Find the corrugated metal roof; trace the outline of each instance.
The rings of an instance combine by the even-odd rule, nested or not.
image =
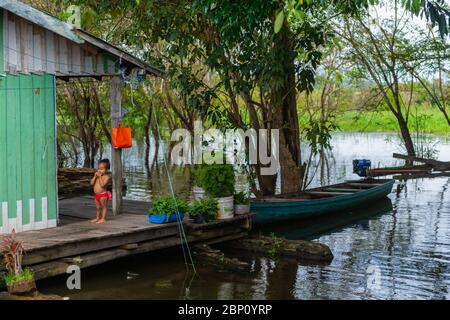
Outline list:
[[[112,54],[123,59],[136,66],[147,71],[148,72],[157,76],[164,77],[166,72],[158,68],[152,66],[146,62],[130,54],[122,49],[115,46],[93,35],[82,30],[77,29],[75,32],[83,39],[87,42]]]
[[[41,26],[58,34],[76,43],[80,44],[84,43],[84,40],[80,38],[72,31],[73,27],[69,24],[55,17],[34,8],[19,1],[15,0],[0,0],[0,7],[17,15],[31,22]]]
[[[53,32],[78,44],[88,43],[115,56],[120,57],[131,64],[141,68],[154,75],[164,77],[164,71],[154,67],[142,60],[113,45],[82,30],[76,29],[71,25],[47,13],[43,12],[17,0],[0,0],[0,7],[18,16]]]

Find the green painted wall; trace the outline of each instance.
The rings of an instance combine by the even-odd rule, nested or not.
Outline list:
[[[4,15],[3,13],[3,9],[0,9],[0,74],[4,72],[4,49],[3,34],[4,32],[3,27],[3,19]]]
[[[53,75],[24,74],[14,75],[0,76],[0,226],[6,226],[3,220],[2,207],[6,201],[8,208],[8,219],[17,219],[17,201],[21,201],[23,230],[34,229],[47,226],[45,219],[45,203],[47,203],[47,219],[52,221],[53,226],[57,215],[56,157],[55,142],[55,83]],[[34,211],[34,220],[30,218]],[[33,227],[36,223],[40,227]]]
[[[4,65],[4,50],[5,50],[3,42],[3,9],[0,9],[0,75],[5,70]]]

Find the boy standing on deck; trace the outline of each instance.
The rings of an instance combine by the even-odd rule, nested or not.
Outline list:
[[[101,159],[98,164],[98,169],[95,174],[90,183],[93,187],[94,191],[96,211],[96,218],[90,221],[93,223],[100,224],[106,223],[107,201],[111,201],[112,197],[111,192],[106,189],[111,179],[109,172],[110,167],[110,163],[109,159]]]

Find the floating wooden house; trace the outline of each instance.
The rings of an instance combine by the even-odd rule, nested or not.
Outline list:
[[[121,75],[124,70],[138,68],[144,73],[162,77],[163,72],[126,52],[82,30],[76,28],[48,14],[15,0],[0,0],[0,234],[48,228],[57,226],[58,218],[58,204],[56,146],[56,79],[68,79],[78,77],[94,77],[98,79],[108,78],[110,82],[111,116],[111,125],[116,126],[121,116]],[[122,166],[120,150],[112,150],[113,189],[113,207],[114,215],[120,213],[122,200]]]

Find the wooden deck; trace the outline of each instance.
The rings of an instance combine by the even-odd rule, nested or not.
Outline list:
[[[60,224],[65,224],[85,219],[88,220],[95,218],[95,208],[93,198],[93,196],[81,196],[73,198],[59,199],[59,212]],[[151,204],[149,202],[130,200],[123,200],[124,210],[123,210],[125,214],[142,215],[147,215]],[[112,209],[111,202],[108,202],[108,216],[112,217]]]
[[[150,204],[145,202],[125,200],[124,205],[124,213],[113,217],[110,210],[105,224],[100,225],[89,222],[95,214],[93,202],[89,196],[76,198],[60,200],[60,219],[58,227],[48,229],[24,232],[17,234],[17,238],[22,241],[25,249],[24,264],[30,266],[37,279],[41,279],[65,273],[69,265],[76,264],[82,268],[91,266],[135,254],[173,247],[180,245],[179,226],[175,223],[159,225],[149,223],[147,214]],[[251,227],[250,215],[244,215],[225,220],[218,220],[208,224],[199,225],[183,222],[188,241],[195,242],[216,243],[238,238],[245,236]]]

